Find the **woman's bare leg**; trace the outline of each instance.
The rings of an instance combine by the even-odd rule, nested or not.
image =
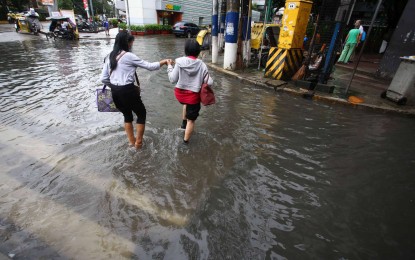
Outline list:
[[[136,124],[137,130],[136,129],[137,133],[137,137],[135,141],[135,148],[140,149],[142,146],[144,132],[145,128],[145,124]]]
[[[133,124],[131,123],[125,123],[124,125],[125,131],[127,135],[128,141],[129,139],[129,143],[132,147],[135,144],[135,140],[133,128]]]
[[[189,140],[193,132],[194,128],[195,122],[194,120],[189,120],[188,118],[187,123],[187,124],[184,137],[184,141],[187,143]]]

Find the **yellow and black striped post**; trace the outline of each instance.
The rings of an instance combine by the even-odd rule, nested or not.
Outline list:
[[[303,54],[301,49],[280,49],[276,47],[272,47],[268,55],[268,60],[266,64],[265,73],[265,77],[271,77],[275,79],[281,79],[286,80],[291,78],[298,70],[302,64]]]

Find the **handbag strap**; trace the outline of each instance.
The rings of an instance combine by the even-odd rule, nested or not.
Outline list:
[[[140,88],[140,82],[138,78],[136,71],[135,73],[135,78],[137,82],[137,84]]]
[[[118,55],[116,58],[117,63],[124,55],[124,54],[128,53],[125,51],[123,51],[119,54]],[[112,73],[112,70],[110,70],[110,77]]]
[[[128,53],[125,51],[123,51],[119,54],[118,55],[116,59],[117,63],[124,55],[124,54]],[[102,91],[105,91],[106,85],[104,85]],[[110,70],[110,77],[111,75],[113,70]]]
[[[209,74],[207,71],[203,78],[203,82],[201,83],[208,83],[209,75]]]

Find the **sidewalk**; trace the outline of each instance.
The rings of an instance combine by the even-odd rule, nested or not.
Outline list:
[[[381,54],[365,54],[367,53],[363,54],[357,68],[357,71],[361,74],[369,75],[370,76],[374,76],[380,64],[383,55]],[[352,59],[350,63],[346,64],[340,63],[335,66],[339,67],[353,71],[355,64]],[[358,56],[359,55],[355,54],[354,59],[354,61],[357,61]]]
[[[284,81],[268,78],[264,78],[264,69],[258,70],[255,68],[248,68],[238,71],[230,71],[223,69],[223,54],[219,55],[217,64],[211,64],[211,57],[208,53],[204,52],[205,57],[203,58],[207,65],[211,68],[221,72],[238,78],[243,81],[256,85],[262,86],[266,88],[272,88],[276,91],[286,92],[292,94],[323,101],[333,103],[355,107],[356,108],[374,110],[381,112],[385,112],[398,113],[411,116],[415,116],[415,106],[411,105],[399,106],[395,103],[389,100],[380,98],[380,94],[389,87],[390,81],[377,78],[375,78],[371,72],[373,69],[363,66],[363,70],[359,69],[355,75],[349,90],[348,96],[356,96],[364,101],[361,103],[352,103],[347,100],[344,95],[345,90],[350,80],[353,66],[349,64],[340,66],[336,65],[332,74],[332,78],[327,85],[334,85],[334,90],[332,94],[323,92],[315,91],[313,95],[309,95],[310,92],[306,89],[296,86],[294,81]]]

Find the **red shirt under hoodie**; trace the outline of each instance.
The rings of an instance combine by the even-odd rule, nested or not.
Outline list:
[[[190,90],[181,89],[179,88],[175,88],[175,96],[178,101],[183,104],[196,104],[200,103],[200,93],[198,92],[194,92]],[[189,58],[193,60],[196,60],[197,58],[193,56],[186,56]]]

